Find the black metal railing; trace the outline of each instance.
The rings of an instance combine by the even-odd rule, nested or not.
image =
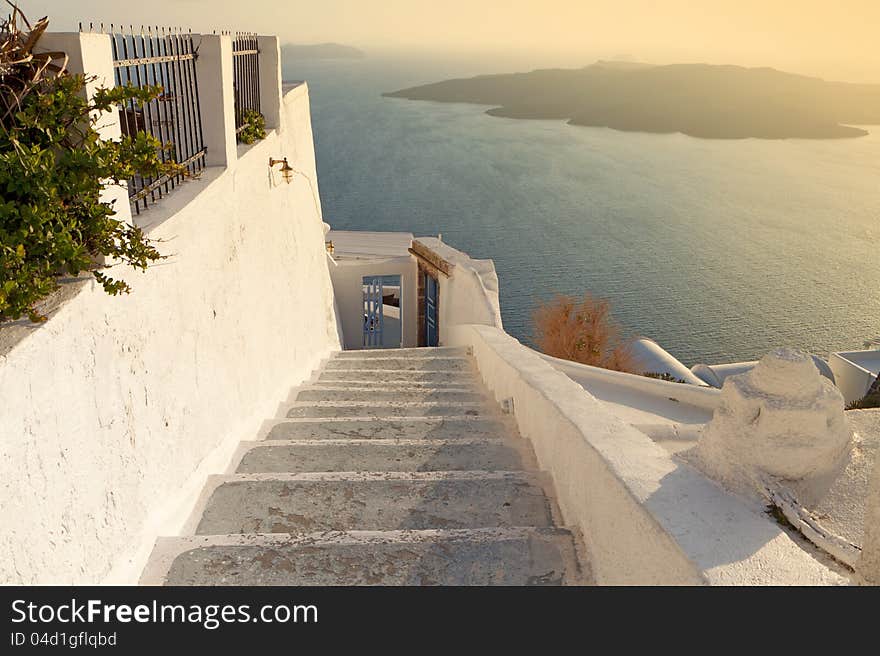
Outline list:
[[[206,149],[203,135],[196,66],[197,49],[191,32],[176,28],[142,27],[139,32],[130,25],[127,32],[122,26],[111,26],[107,32],[102,24],[99,30],[110,35],[112,43],[116,86],[130,85],[140,87],[159,85],[164,90],[157,99],[144,103],[131,101],[120,110],[120,121],[123,134],[133,136],[139,131],[147,132],[168,148],[159,152],[164,162],[172,161],[180,165],[180,173],[156,178],[137,176],[128,181],[129,198],[136,214],[170,192],[188,176],[195,176],[205,168]]]
[[[236,134],[240,133],[246,126],[246,117],[249,112],[261,113],[260,100],[259,49],[257,35],[250,33],[238,32],[233,35],[233,60]]]

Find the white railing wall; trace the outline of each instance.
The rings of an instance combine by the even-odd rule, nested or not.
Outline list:
[[[607,584],[838,584],[846,582],[799,547],[785,532],[760,512],[673,456],[641,431],[623,421],[577,382],[581,374],[711,410],[717,405],[719,391],[575,365],[574,376],[552,360],[524,346],[503,330],[498,310],[498,282],[491,261],[474,260],[435,239],[419,240],[454,266],[451,276],[441,279],[441,306],[446,300],[445,328],[440,332],[445,345],[467,347],[473,352],[482,380],[498,402],[509,409],[521,434],[531,442],[541,468],[551,475],[564,523],[580,532],[587,550],[586,557],[596,581]]]
[[[196,62],[201,119],[204,141],[207,148],[206,162],[208,166],[228,167],[237,160],[239,151],[235,126],[235,101],[233,83],[233,56],[232,35],[196,34],[192,36],[197,48]],[[113,52],[110,35],[90,32],[73,32],[69,33],[49,33],[42,37],[38,50],[47,51],[64,51],[69,55],[68,72],[75,74],[84,74],[97,77],[87,86],[87,93],[93,93],[99,87],[112,87],[114,83]],[[280,129],[282,121],[282,76],[279,40],[277,36],[257,36],[259,50],[260,104],[267,130]],[[119,113],[109,112],[100,120],[99,131],[103,138],[116,139],[121,136]],[[107,190],[107,198],[119,199],[116,203],[117,215],[125,221],[131,217],[124,189],[114,187]],[[137,224],[153,222],[147,215],[143,220],[135,218]]]
[[[235,134],[227,120],[226,37],[203,36],[199,64],[206,84],[213,79],[219,106],[202,99],[206,116],[219,109],[211,150],[223,154],[226,166],[210,166],[136,217],[167,258],[143,272],[115,266],[112,273],[131,284],[132,294],[112,297],[86,275],[78,282],[65,282],[46,323],[9,322],[0,327],[0,402],[0,553],[0,584],[136,583],[157,536],[178,534],[208,475],[223,471],[241,440],[257,439],[293,386],[302,382],[340,344],[333,292],[326,261],[307,84],[295,85],[281,98],[280,73],[263,75],[270,128],[264,140],[235,148]],[[44,42],[71,52],[71,66],[112,79],[109,38],[103,34],[48,34]],[[267,161],[286,157],[295,174],[288,181]],[[121,190],[118,211],[127,211],[126,190]],[[113,130],[114,115],[108,115],[101,130]]]

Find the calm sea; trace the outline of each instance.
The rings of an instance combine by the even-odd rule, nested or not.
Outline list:
[[[302,62],[286,66],[284,79],[306,79],[310,86],[321,196],[326,220],[336,229],[410,231],[418,235],[442,234],[444,241],[479,258],[493,258],[500,280],[503,321],[510,334],[529,342],[534,304],[557,293],[579,294],[587,290],[612,300],[615,317],[634,333],[651,337],[687,364],[726,362],[757,358],[775,346],[792,345],[823,355],[833,350],[860,348],[864,339],[880,336],[880,126],[868,137],[853,140],[729,141],[700,140],[680,135],[654,135],[569,126],[559,121],[527,121],[486,117],[484,107],[381,98],[381,92],[452,77],[509,70],[499,65],[383,58]]]

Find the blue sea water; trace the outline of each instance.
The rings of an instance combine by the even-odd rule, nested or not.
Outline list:
[[[500,280],[503,322],[510,334],[529,342],[531,313],[537,302],[558,293],[579,294],[586,291],[611,299],[615,317],[631,332],[652,337],[686,364],[727,362],[757,358],[774,347],[790,344],[823,355],[833,350],[859,348],[865,339],[880,335],[880,125],[867,137],[851,140],[701,140],[679,135],[655,135],[570,126],[561,121],[529,121],[489,117],[482,106],[382,98],[382,92],[447,78],[506,71],[483,64],[392,58],[287,62],[284,79],[304,79],[309,82],[321,197],[326,221],[336,229],[410,231],[418,235],[442,234],[444,241],[479,258],[493,258]]]

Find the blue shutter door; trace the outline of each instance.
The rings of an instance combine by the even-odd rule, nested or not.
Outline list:
[[[382,347],[383,343],[382,337],[383,317],[383,285],[381,276],[363,279],[363,286],[364,319],[363,334],[363,347],[372,348]]]
[[[425,297],[426,301],[425,312],[426,346],[431,347],[438,346],[438,318],[437,314],[438,300],[438,281],[429,275],[426,275]]]

